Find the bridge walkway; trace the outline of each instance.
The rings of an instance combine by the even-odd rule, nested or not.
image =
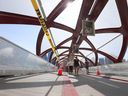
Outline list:
[[[0,78],[0,96],[127,96],[128,92],[127,90],[128,88],[128,77],[112,76],[108,77],[110,78],[104,76],[104,75],[99,76],[95,76],[95,74],[88,75],[84,74],[80,74],[79,76],[75,76],[75,75],[64,72],[62,76],[58,76],[56,72],[54,72],[50,73],[36,74],[23,76],[15,77],[8,77]]]

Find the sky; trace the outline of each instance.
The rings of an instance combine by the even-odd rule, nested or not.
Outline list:
[[[40,26],[26,25],[17,25],[13,24],[13,25],[4,24],[0,24],[0,36],[4,37],[13,42],[33,53],[35,54],[36,48],[36,42],[39,31],[41,27]],[[98,18],[95,23],[95,28],[97,29],[111,27],[118,27],[121,25],[118,12],[115,4],[115,0],[109,0],[108,4],[107,4],[102,13]],[[37,17],[35,12],[30,1],[31,0],[0,0],[0,11],[12,12],[15,13],[27,15]],[[71,28],[75,28],[76,26],[77,19],[79,14],[80,8],[82,1],[83,0],[76,0],[71,4],[66,5],[69,6],[54,20],[57,22],[70,26]],[[89,39],[95,46],[97,48],[101,46],[119,34],[113,34],[100,34],[93,36],[88,36]],[[122,36],[119,37],[114,40],[114,41],[102,48],[101,49],[101,50],[109,53],[116,57],[119,53],[121,48],[122,42]],[[72,34],[59,29],[51,28],[52,33],[56,44],[58,44],[63,40],[71,36]],[[42,0],[43,6],[47,17],[49,15],[52,10],[61,0]],[[42,51],[47,49],[51,47],[50,46],[48,42],[46,37],[45,37],[42,44]],[[83,42],[81,46],[82,48],[82,46],[91,47],[85,42]],[[124,58],[127,59],[128,59],[128,49],[127,51]],[[91,52],[87,51],[81,51],[85,54],[87,55]],[[70,46],[71,41],[65,44],[66,45]],[[60,54],[63,50],[59,50]],[[94,57],[93,56],[90,55],[90,58]],[[103,57],[100,55],[99,55],[99,56]]]

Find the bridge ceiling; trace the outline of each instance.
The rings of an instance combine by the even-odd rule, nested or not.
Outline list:
[[[82,29],[82,20],[89,19],[89,20],[93,20],[95,23],[95,36],[88,36],[87,34],[83,37],[81,39],[77,44],[80,46],[79,49],[79,58],[83,57],[83,59],[87,59],[95,65],[99,64],[98,63],[99,54],[100,54],[108,58],[114,62],[114,63],[121,62],[124,56],[127,49],[128,41],[128,0],[42,0],[45,13],[46,13],[47,21],[45,21],[48,28],[50,28],[54,39],[56,44],[56,48],[59,52],[59,56],[60,56],[62,60],[66,58],[66,60],[71,52],[71,48],[73,44],[76,44],[77,40],[78,37]],[[31,4],[30,0],[19,0],[7,0],[9,1],[2,0],[4,1],[0,1],[0,6],[5,3],[4,7],[0,7],[0,24],[23,24],[40,26],[38,19],[35,14],[34,10]],[[37,38],[36,49],[36,54],[40,56],[45,56],[48,52],[52,52],[50,47],[42,47],[46,45],[45,38],[45,37],[41,29],[40,30]],[[116,51],[114,46],[112,46],[113,44],[118,45],[118,50]],[[14,6],[12,5],[8,5],[12,2],[14,3],[17,2]],[[51,54],[51,60],[54,59],[54,54]],[[23,4],[30,7],[28,7],[22,8]],[[116,56],[110,53],[113,53],[111,52],[117,53]],[[16,7],[16,9],[12,8]],[[114,40],[114,43],[110,43],[113,42]],[[106,49],[111,48],[108,50]]]

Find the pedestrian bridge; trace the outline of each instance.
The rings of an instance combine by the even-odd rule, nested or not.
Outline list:
[[[128,52],[127,48],[128,42],[128,0],[7,0],[0,0],[0,96],[127,96],[128,92],[128,62],[126,62],[128,58]],[[75,56],[80,60],[81,67],[80,65],[79,75],[75,75],[73,69],[73,73],[69,73],[68,66],[71,65]],[[58,70],[59,68],[63,69],[62,75],[58,75]],[[87,74],[87,64],[89,68],[89,74]],[[71,63],[67,65],[70,61]]]
[[[121,64],[108,65],[107,68],[108,71],[104,70],[104,66],[98,66],[99,68],[100,73],[99,76],[96,72],[96,67],[90,67],[89,70],[90,72],[87,76],[86,72],[86,68],[81,68],[78,76],[77,77],[74,73],[70,74],[67,72],[63,72],[61,76],[59,76],[57,72],[57,68],[52,64],[31,53],[28,51],[5,39],[5,38],[0,37],[0,66],[0,96],[52,96],[125,96],[128,94],[127,90],[128,86],[128,79],[127,75],[128,73],[126,69],[128,69],[127,63],[124,64],[123,63]],[[124,67],[121,65],[123,64],[125,66]]]
[[[4,77],[0,78],[0,95],[3,96],[43,96],[127,96],[128,92],[127,93],[128,83],[128,77],[114,76],[102,76],[104,75],[99,76],[95,76],[95,74],[86,75],[80,74],[78,75],[80,76],[76,76],[72,74],[68,74],[64,72],[62,76],[58,76],[56,72],[52,72],[48,73],[44,73],[27,75],[23,76],[11,77]]]

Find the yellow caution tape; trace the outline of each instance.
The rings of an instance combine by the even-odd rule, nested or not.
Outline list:
[[[38,19],[42,27],[43,31],[47,37],[48,40],[51,46],[53,51],[56,55],[57,61],[59,59],[57,54],[56,51],[56,50],[53,44],[49,33],[47,29],[47,27],[43,18],[39,10],[38,6],[36,2],[36,0],[31,0],[33,6],[35,10],[38,17]]]

